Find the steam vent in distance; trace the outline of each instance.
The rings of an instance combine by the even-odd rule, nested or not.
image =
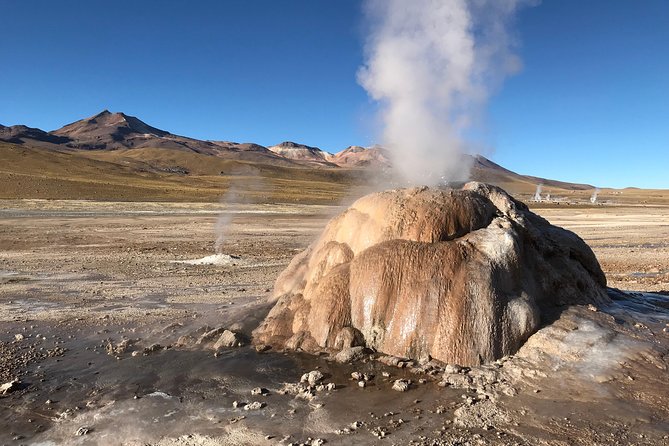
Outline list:
[[[543,317],[556,307],[572,304],[601,304],[609,301],[606,291],[606,279],[592,250],[574,233],[552,225],[499,188],[473,181],[460,189],[437,189],[424,187],[385,191],[363,197],[329,223],[319,238],[303,252],[297,255],[277,279],[272,298],[276,303],[266,318],[254,332],[254,342],[282,349],[334,354],[366,348],[389,355],[420,360],[428,358],[463,365],[477,365],[514,353],[540,326]]]

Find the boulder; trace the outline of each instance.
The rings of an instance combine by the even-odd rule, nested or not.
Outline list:
[[[218,327],[210,330],[205,331],[204,333],[200,335],[196,342],[196,345],[199,345],[208,343],[213,342],[215,338],[226,331],[226,329],[222,327]]]
[[[366,348],[361,346],[355,347],[347,347],[343,349],[333,356],[333,358],[336,362],[343,363],[348,363],[358,361],[362,359],[366,356]]]
[[[238,333],[233,332],[229,330],[223,330],[220,336],[213,346],[213,350],[217,351],[223,348],[239,347],[244,345],[244,340],[242,336]]]
[[[410,188],[375,193],[357,200],[352,206],[329,222],[321,235],[311,246],[296,256],[277,279],[272,297],[276,304],[253,334],[254,342],[282,349],[299,349],[313,353],[327,352],[333,354],[354,346],[363,346],[392,356],[417,360],[430,357],[449,364],[474,365],[491,361],[513,353],[538,329],[543,313],[559,306],[574,304],[603,304],[608,302],[605,277],[591,249],[574,233],[552,225],[499,188],[481,183],[467,183],[462,189]]]

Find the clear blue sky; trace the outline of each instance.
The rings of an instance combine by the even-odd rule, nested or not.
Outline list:
[[[369,124],[372,105],[354,77],[362,59],[363,31],[360,0],[114,1],[0,0],[2,18],[0,124],[24,124],[50,130],[105,109],[125,112],[170,132],[198,138],[256,142],[267,145],[289,139],[336,152],[351,144],[374,143]],[[540,5],[521,11],[516,28],[524,70],[507,81],[490,103],[486,131],[491,159],[517,172],[570,181],[617,187],[633,186],[669,188],[669,0],[544,0]]]

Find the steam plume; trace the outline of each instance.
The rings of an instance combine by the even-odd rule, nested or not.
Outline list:
[[[518,71],[520,64],[519,60],[511,51],[514,45],[508,29],[521,0],[366,0],[366,10],[371,26],[371,32],[367,42],[366,64],[358,71],[358,80],[372,98],[380,103],[381,140],[394,157],[393,163],[402,177],[411,183],[434,184],[444,181],[456,181],[468,179],[469,168],[463,164],[466,150],[465,137],[471,136],[480,111],[491,91],[508,75]]]
[[[537,202],[540,202],[541,200],[542,184],[538,184],[534,195],[533,200]]]
[[[593,192],[593,193],[590,198],[590,202],[593,204],[595,204],[597,201],[599,190],[598,188],[595,188]]]

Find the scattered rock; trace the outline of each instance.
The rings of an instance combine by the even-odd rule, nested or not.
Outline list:
[[[213,347],[214,350],[218,350],[222,348],[240,347],[244,343],[241,335],[238,334],[229,330],[224,330],[216,342]]]
[[[454,411],[454,424],[459,427],[464,428],[482,428],[486,426],[496,426],[502,424],[508,423],[511,419],[508,413],[502,408],[488,400],[484,400],[475,404],[465,404]]]
[[[16,341],[20,341],[24,340],[24,335],[22,334],[15,334],[14,337]]]
[[[138,340],[124,339],[115,345],[111,342],[107,343],[106,350],[109,355],[114,356],[122,354],[127,352]],[[158,345],[157,343],[153,345]]]
[[[11,381],[0,385],[0,394],[5,395],[14,391],[17,390],[18,385],[20,384],[20,380],[13,380]]]
[[[315,390],[314,386],[310,386],[306,383],[284,383],[283,387],[277,392],[284,395],[287,394],[309,401],[315,397]]]
[[[410,380],[400,379],[396,380],[395,380],[393,384],[392,389],[397,391],[404,392],[408,390],[410,386],[411,382]]]
[[[89,434],[92,430],[93,429],[83,426],[81,427],[79,427],[75,433],[75,436],[81,436]]]
[[[440,385],[445,386],[449,386],[457,388],[462,388],[466,389],[471,387],[472,383],[472,379],[470,376],[461,374],[444,374]]]
[[[174,345],[174,346],[178,348],[182,348],[193,344],[197,341],[196,340],[193,336],[189,335],[181,335],[177,340]]]
[[[371,430],[371,433],[378,438],[381,439],[385,438],[388,434],[388,430],[384,427],[380,426],[377,427]]]
[[[357,381],[363,381],[367,382],[372,380],[374,377],[374,375],[356,371],[351,373],[352,380],[353,379]]]
[[[165,348],[161,345],[157,343],[156,343],[144,348],[142,352],[145,356],[159,351],[164,349]],[[134,354],[136,352],[133,352],[133,356]]]
[[[444,368],[444,373],[449,374],[455,374],[460,373],[464,370],[463,369],[460,365],[454,364],[447,364]]]
[[[300,380],[301,383],[307,382],[310,386],[314,386],[324,378],[324,376],[321,371],[316,370],[303,374]]]
[[[254,401],[244,406],[244,410],[258,410],[264,407],[265,407],[266,404],[264,402]]]
[[[268,389],[260,387],[257,387],[251,390],[251,395],[256,395],[267,396],[269,393]]]
[[[355,432],[361,427],[365,424],[361,421],[354,421],[348,426],[342,429],[339,429],[335,431],[336,434],[341,435],[345,435],[350,434]]]
[[[196,344],[197,345],[205,344],[213,341],[214,340],[216,336],[218,336],[225,331],[226,331],[226,329],[222,327],[218,327],[205,332],[197,339]]]

